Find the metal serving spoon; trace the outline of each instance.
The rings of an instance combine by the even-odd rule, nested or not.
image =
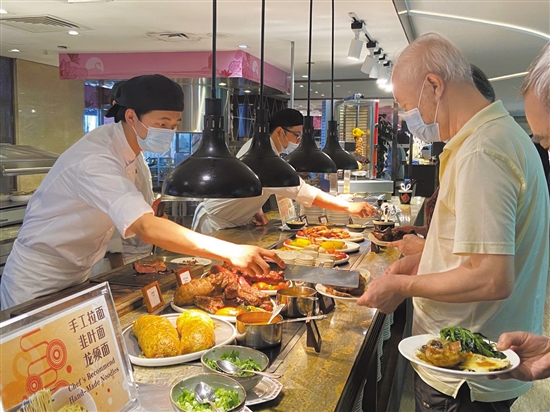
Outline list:
[[[214,392],[211,386],[203,382],[199,382],[194,389],[194,394],[197,401],[202,404],[209,403],[212,408],[214,412],[219,412],[219,409],[214,405],[215,396]]]
[[[239,372],[247,372],[256,374],[264,376],[271,378],[279,379],[282,375],[278,374],[249,370],[241,369],[235,364],[228,360],[217,360],[216,362],[219,368],[223,371],[229,374],[233,375]]]
[[[271,323],[273,320],[281,311],[286,305],[285,303],[282,303],[278,305],[273,309],[272,314],[267,324],[271,324]]]

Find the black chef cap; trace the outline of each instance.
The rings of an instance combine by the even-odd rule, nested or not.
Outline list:
[[[125,82],[126,81],[120,81],[118,82],[117,82],[112,86],[109,98],[109,104],[113,105],[113,101],[117,101],[115,97],[118,90]]]
[[[303,115],[299,111],[290,108],[286,108],[274,114],[269,120],[269,128],[270,134],[278,127],[290,127],[299,126],[303,125]]]
[[[183,112],[184,104],[183,99],[184,97],[182,89],[177,83],[162,75],[155,74],[153,75],[145,75],[132,78],[124,82],[116,91],[113,97],[116,102],[107,112],[106,117],[116,117],[116,121],[122,120],[125,116],[117,116],[121,110],[125,113],[126,109],[132,109],[141,115],[154,110],[176,111]]]

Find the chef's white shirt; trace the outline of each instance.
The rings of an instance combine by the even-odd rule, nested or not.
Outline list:
[[[144,214],[154,212],[134,184],[136,173],[135,155],[125,138],[121,122],[98,127],[86,135],[61,155],[28,203],[24,221],[16,241],[6,263],[0,285],[0,301],[2,309],[81,283],[87,279],[92,265],[104,257],[108,241],[116,228],[124,238],[135,236],[127,228]]]
[[[527,135],[505,109],[502,102],[498,101],[475,114],[446,145],[440,157],[440,192],[417,275],[444,272],[469,263],[471,254],[513,255],[515,279],[512,293],[507,299],[466,303],[446,303],[423,298],[414,298],[413,335],[426,334],[439,334],[440,329],[457,325],[482,334],[496,342],[501,333],[518,330],[541,334],[549,263],[549,201],[542,165],[534,146]],[[485,377],[458,378],[413,364],[414,368],[423,380],[437,390],[450,396],[456,396],[461,385],[466,381],[470,388],[472,401],[492,402],[514,398],[524,394],[532,384],[515,380],[489,380]]]
[[[292,199],[307,207],[311,207],[314,200],[321,190],[312,186],[307,184],[300,178],[300,182],[299,186],[291,187],[271,188],[263,188],[262,194],[256,197],[233,199],[210,199],[200,203],[195,212],[192,226],[193,230],[197,231],[204,234],[210,234],[215,231],[226,228],[241,226],[247,224],[260,209],[272,193],[280,196]],[[240,158],[248,151],[252,143],[252,138],[242,146],[237,155]],[[278,154],[276,147],[271,138],[270,140],[273,151]]]

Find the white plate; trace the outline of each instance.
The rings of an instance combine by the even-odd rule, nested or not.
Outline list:
[[[368,234],[368,239],[373,243],[379,246],[387,247],[389,242],[379,240],[371,233]]]
[[[172,299],[171,304],[172,309],[176,311],[177,312],[182,313],[188,310],[195,309],[199,309],[199,308],[193,305],[187,306],[176,306]],[[209,314],[213,319],[217,319],[232,323],[236,323],[236,317],[234,316],[221,316],[210,314]]]
[[[9,196],[9,200],[15,202],[27,202],[31,199],[32,195],[33,194],[28,194],[30,195],[11,195]]]
[[[342,241],[359,243],[364,241],[365,239],[362,234],[363,233],[351,232],[347,232],[350,233],[350,238],[341,239],[339,238],[329,238],[319,237],[315,237],[313,238],[317,240],[328,241]],[[302,236],[296,235],[297,238],[300,238],[307,239],[312,236]]]
[[[128,326],[123,332],[123,338],[125,342],[130,360],[133,364],[143,366],[152,367],[174,365],[183,363],[199,359],[206,350],[178,356],[162,358],[148,358],[140,357],[142,352],[137,339],[131,332],[132,326]],[[233,342],[236,335],[236,328],[228,322],[211,316],[214,320],[216,341],[214,347],[229,344]],[[169,319],[175,327],[177,318],[180,314],[170,314],[166,315],[160,315]]]
[[[510,367],[503,370],[488,372],[475,372],[458,370],[439,367],[430,364],[418,358],[415,352],[432,339],[439,338],[439,336],[425,334],[421,335],[412,336],[401,341],[398,346],[399,350],[403,356],[412,362],[429,369],[435,370],[441,373],[457,376],[467,377],[468,376],[483,376],[496,375],[506,373],[516,368],[520,364],[520,360],[517,354],[511,350],[502,351],[510,362]]]
[[[52,400],[53,410],[58,411],[64,406],[72,404],[70,398],[75,396],[74,389],[70,390],[68,386],[58,389],[52,396]],[[97,411],[97,407],[93,398],[85,389],[82,396],[74,402],[75,405],[79,405],[85,408],[89,411]]]
[[[346,246],[342,249],[337,249],[338,252],[347,253],[355,252],[359,250],[360,246],[357,243],[349,241],[344,241],[345,245]],[[292,250],[296,250],[300,251],[305,248],[287,244],[283,244],[283,247],[285,247]]]
[[[334,295],[328,292],[325,285],[321,284],[316,284],[315,289],[321,294],[328,297],[338,300],[351,302],[352,301],[358,301],[356,300],[360,297],[343,297]],[[357,271],[364,277],[368,284],[371,275],[369,271],[365,269],[358,269]]]
[[[340,265],[344,264],[348,262],[350,258],[349,255],[346,255],[346,258],[338,260],[337,259],[334,263],[334,265]]]
[[[272,400],[276,398],[280,392],[283,386],[278,380],[269,378],[264,376],[255,388],[247,392],[247,396],[245,404],[246,406],[253,405],[263,403]]]
[[[204,258],[196,257],[185,257],[181,258],[178,258],[171,260],[171,263],[181,264],[188,265],[201,265],[206,266],[211,264],[212,260]]]

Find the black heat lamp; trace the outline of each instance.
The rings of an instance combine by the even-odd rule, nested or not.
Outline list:
[[[298,147],[288,155],[285,159],[297,172],[312,173],[333,173],[337,171],[336,165],[329,156],[321,151],[316,144],[313,135],[314,131],[313,124],[313,119],[310,115],[311,69],[311,57],[313,6],[313,0],[310,0],[309,29],[308,84],[307,116],[304,117],[304,122],[302,138]]]
[[[271,143],[271,139],[268,132],[268,112],[262,108],[264,83],[264,43],[265,21],[265,0],[262,0],[261,33],[261,54],[259,106],[256,111],[254,133],[250,149],[239,159],[257,174],[263,187],[291,187],[300,185],[299,177],[294,169],[274,152]]]
[[[262,194],[261,182],[251,169],[231,154],[225,141],[223,125],[222,106],[221,100],[216,98],[216,53],[217,1],[213,0],[212,68],[212,87],[211,98],[205,98],[205,107],[204,128],[200,146],[195,153],[175,167],[165,180],[162,187],[162,194],[175,197],[186,198],[233,198],[256,197]]]

